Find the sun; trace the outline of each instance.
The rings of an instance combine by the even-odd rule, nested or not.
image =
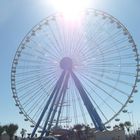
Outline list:
[[[52,0],[52,4],[56,10],[57,10],[63,13],[64,16],[69,19],[73,19],[77,16],[78,16],[80,12],[87,8],[89,4],[89,1],[87,0]]]

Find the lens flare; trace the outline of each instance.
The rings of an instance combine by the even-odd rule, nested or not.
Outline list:
[[[52,3],[55,8],[56,9],[61,12],[62,12],[65,17],[65,18],[70,19],[74,19],[78,16],[79,16],[80,11],[81,11],[87,8],[89,3],[89,1],[87,0],[52,0]]]

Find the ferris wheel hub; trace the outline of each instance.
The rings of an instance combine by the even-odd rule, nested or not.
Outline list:
[[[60,62],[60,67],[64,70],[68,70],[68,71],[72,70],[72,64],[73,66],[72,61],[72,59],[68,57],[66,57],[62,58],[62,60]]]

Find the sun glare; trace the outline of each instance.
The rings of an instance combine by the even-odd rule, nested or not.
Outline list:
[[[88,6],[88,0],[52,0],[52,3],[55,8],[56,9],[61,12],[62,12],[65,17],[69,19],[73,19],[77,17],[75,16],[78,16],[80,11],[81,11],[87,8]]]

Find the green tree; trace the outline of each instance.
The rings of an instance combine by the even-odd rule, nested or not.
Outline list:
[[[125,123],[120,123],[119,126],[121,130],[124,130],[125,125],[123,124]]]
[[[4,132],[4,127],[0,125],[0,140],[1,140],[2,133]]]
[[[126,128],[129,134],[130,131],[130,128],[132,125],[130,121],[126,121],[124,124],[124,125]]]
[[[14,124],[8,124],[10,125],[5,125],[4,128],[7,134],[9,135],[10,139],[11,140],[13,140],[13,137],[17,130],[18,129],[18,125]]]

